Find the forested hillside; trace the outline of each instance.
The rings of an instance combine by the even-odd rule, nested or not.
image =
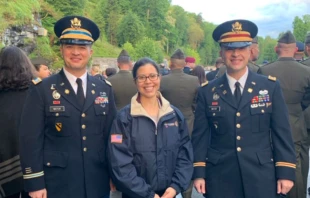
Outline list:
[[[97,23],[101,31],[101,36],[94,46],[94,56],[99,57],[116,57],[122,48],[126,48],[134,59],[145,56],[149,56],[159,62],[170,55],[177,48],[182,48],[188,55],[196,57],[199,63],[203,65],[212,65],[217,57],[219,49],[218,44],[213,41],[212,36],[212,32],[217,25],[208,22],[208,19],[203,19],[201,15],[187,12],[180,6],[171,5],[170,0],[6,0],[0,0],[0,36],[9,26],[17,26],[28,25],[36,23],[43,26],[48,32],[47,37],[37,37],[35,42],[37,46],[30,56],[40,55],[53,61],[53,67],[61,66],[58,50],[58,43],[53,31],[53,24],[60,18],[66,15],[82,15],[92,19]],[[272,61],[276,59],[276,55],[273,50],[277,40],[267,36],[266,38],[259,37],[260,52],[259,64],[264,60]],[[302,18],[296,17],[292,23],[295,35],[298,40],[303,41],[307,30],[310,30],[310,15],[306,15]]]

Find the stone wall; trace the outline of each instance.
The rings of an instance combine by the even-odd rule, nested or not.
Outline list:
[[[111,67],[114,68],[118,68],[117,65],[117,58],[103,58],[95,57],[92,62],[93,64],[100,65],[100,69],[103,71],[107,68]]]

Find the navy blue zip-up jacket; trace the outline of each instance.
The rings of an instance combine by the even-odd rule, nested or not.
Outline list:
[[[190,183],[193,171],[193,153],[186,122],[180,111],[174,107],[160,95],[161,105],[158,122],[157,124],[150,118],[142,106],[137,100],[138,94],[131,99],[131,104],[121,109],[113,123],[109,143],[109,157],[113,181],[119,191],[123,192],[126,196],[134,198],[153,198],[155,193],[159,194],[164,192],[168,187],[172,187],[178,193],[187,189]]]

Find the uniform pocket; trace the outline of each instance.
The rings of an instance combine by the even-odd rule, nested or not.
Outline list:
[[[108,113],[109,111],[108,106],[103,107],[99,105],[94,105],[94,109],[95,113],[96,116],[94,120],[95,122],[95,127],[96,125],[94,132],[96,134],[102,134],[104,130],[106,117],[107,117],[109,113]]]
[[[46,115],[46,122],[48,127],[46,127],[47,131],[47,133],[53,136],[63,136],[61,137],[71,136],[72,134],[72,130],[68,130],[71,128],[69,120],[71,118],[71,114],[69,110],[67,108],[66,111],[62,112],[47,112]]]
[[[209,122],[211,130],[212,131],[214,131],[219,134],[224,134],[228,131],[224,129],[224,124],[225,126],[224,120],[225,112],[221,111],[217,112],[209,111],[208,110],[207,115]]]
[[[272,110],[271,108],[252,108],[250,109],[251,115],[251,126],[252,132],[264,132],[269,131],[270,127],[270,122]]]
[[[258,160],[259,164],[262,165],[269,163],[274,163],[273,160],[273,156],[271,148],[268,148],[257,152],[256,153]]]

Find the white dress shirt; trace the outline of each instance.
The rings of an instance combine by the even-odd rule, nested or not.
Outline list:
[[[246,71],[242,77],[238,80],[237,80],[234,78],[230,76],[229,75],[226,71],[226,76],[228,80],[228,83],[233,95],[234,95],[234,93],[236,86],[235,88],[235,83],[238,81],[240,84],[240,90],[242,95],[245,85],[248,75],[248,67],[246,67]]]
[[[75,93],[77,94],[78,83],[77,85],[76,81],[77,77],[76,77],[70,73],[64,68],[64,73],[72,87]],[[85,72],[80,78],[82,81],[82,85],[84,93],[85,99],[86,97],[87,81],[87,71],[85,71]]]

